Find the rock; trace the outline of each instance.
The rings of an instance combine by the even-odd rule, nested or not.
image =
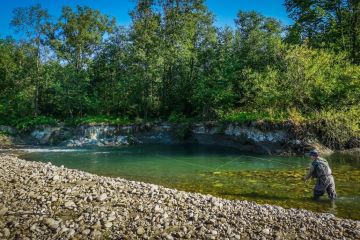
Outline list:
[[[158,205],[156,205],[154,209],[155,212],[161,212],[162,210],[160,206]]]
[[[92,238],[99,239],[101,235],[101,232],[98,230],[94,230],[91,235],[94,237]]]
[[[110,222],[114,221],[116,218],[116,216],[114,215],[110,215],[107,220]]]
[[[70,230],[68,229],[70,228],[68,228],[64,226],[63,226],[60,231],[60,234],[64,233]]]
[[[143,235],[145,232],[145,231],[143,227],[139,227],[137,230],[137,234],[139,235]]]
[[[70,238],[73,236],[74,236],[74,235],[76,231],[73,229],[69,229],[67,236]]]
[[[166,239],[169,240],[173,240],[174,239],[170,234],[166,236]]]
[[[98,201],[102,202],[103,201],[107,199],[107,194],[104,193],[102,194],[98,197]]]
[[[263,233],[267,235],[271,234],[270,233],[270,229],[268,228],[264,229],[263,228],[262,233]]]
[[[92,227],[94,230],[98,230],[101,229],[101,225],[99,221],[95,223]]]
[[[105,228],[111,228],[113,224],[110,222],[106,222],[104,225]]]
[[[31,231],[33,231],[37,230],[37,225],[35,224],[33,224],[30,228]]]
[[[3,216],[8,212],[8,208],[5,207],[1,209],[0,212],[0,216]]]
[[[4,236],[7,237],[11,236],[10,235],[10,230],[8,228],[4,228],[3,233],[4,231]]]
[[[51,179],[54,181],[59,181],[60,180],[60,176],[56,175]]]
[[[71,209],[76,208],[76,204],[72,201],[67,201],[64,206],[65,206],[65,208]]]
[[[90,229],[86,229],[82,231],[82,234],[85,235],[89,235],[91,231]]]
[[[45,221],[46,225],[48,225],[51,229],[56,230],[59,226],[59,221],[56,221],[52,218],[47,218]]]

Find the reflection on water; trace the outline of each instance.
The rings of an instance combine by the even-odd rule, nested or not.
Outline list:
[[[22,153],[22,158],[52,163],[59,166],[63,165],[69,168],[78,169],[105,176],[120,177],[133,180],[153,183],[182,190],[210,194],[229,199],[254,200],[259,203],[280,205],[284,207],[303,208],[320,212],[328,212],[344,218],[360,219],[360,156],[334,155],[328,158],[330,164],[333,170],[339,197],[334,206],[325,195],[320,202],[313,202],[312,197],[312,189],[315,183],[311,181],[304,183],[302,179],[310,162],[309,158],[297,157],[286,157],[264,156],[243,154],[235,149],[211,146],[189,145],[142,145],[117,148],[69,149],[38,149],[28,150]]]

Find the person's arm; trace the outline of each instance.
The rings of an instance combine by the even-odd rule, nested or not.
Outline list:
[[[312,164],[311,163],[308,171],[308,172],[304,178],[305,181],[309,179],[309,178],[313,176],[313,174],[314,168]]]

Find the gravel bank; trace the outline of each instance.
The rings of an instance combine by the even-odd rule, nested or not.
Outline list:
[[[0,154],[0,239],[360,239],[360,221],[356,221],[340,219],[328,214],[319,214],[303,210],[291,209],[285,209],[276,206],[262,205],[245,201],[230,201],[204,195],[184,192],[149,184],[105,177],[101,177],[87,173],[46,164],[22,160],[12,155]]]

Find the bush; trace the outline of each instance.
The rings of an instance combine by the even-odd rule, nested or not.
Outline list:
[[[333,110],[320,112],[315,117],[314,127],[322,142],[322,143],[331,148],[341,149],[344,148],[350,139],[355,137],[356,138],[360,137],[360,118],[359,120],[360,113],[360,109],[358,106],[357,108],[353,108],[347,111],[337,111]]]
[[[168,117],[168,121],[171,123],[186,123],[190,121],[190,119],[189,119],[184,115],[176,112],[172,112],[170,116]]]
[[[120,117],[103,115],[100,115],[96,116],[89,116],[78,118],[71,120],[66,121],[66,124],[68,125],[72,125],[91,124],[105,124],[120,125],[131,124],[132,122],[126,117]]]
[[[271,109],[269,109],[269,110],[261,112],[255,112],[257,111],[250,112],[235,110],[236,111],[231,111],[224,113],[225,112],[219,113],[218,111],[218,115],[221,121],[226,122],[240,122],[238,123],[247,122],[262,120],[264,121],[279,122],[286,120],[286,117],[284,113],[280,112],[276,112]]]
[[[53,126],[57,124],[58,122],[57,120],[51,117],[45,116],[40,116],[36,117],[31,117],[21,118],[16,120],[9,124],[13,126],[14,126],[20,131],[24,132],[29,131],[33,129],[38,126],[46,125]]]

